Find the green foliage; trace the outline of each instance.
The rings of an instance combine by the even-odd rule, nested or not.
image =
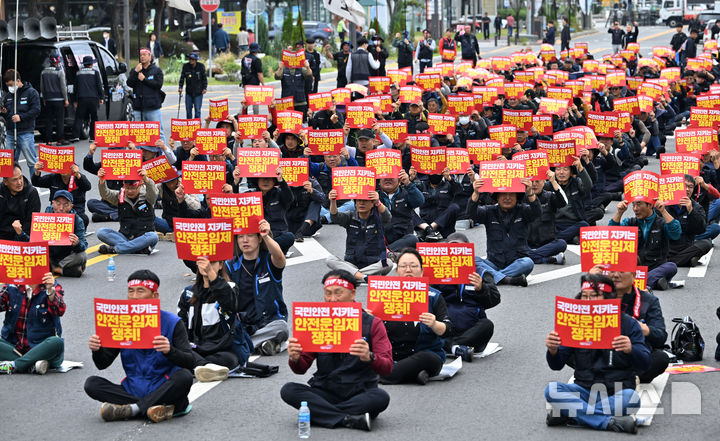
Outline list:
[[[516,12],[513,8],[509,8],[498,9],[498,13],[502,18],[506,18],[508,15],[512,14],[516,20],[525,20],[527,16],[527,9],[525,8],[521,8],[519,14],[518,13],[516,17]]]
[[[163,73],[164,81],[170,84],[174,84],[179,82],[180,76],[182,69],[184,63],[182,59],[174,56],[170,57],[161,58],[161,61],[165,61],[166,64],[161,66]]]
[[[266,52],[270,50],[270,44],[268,27],[266,22],[264,16],[258,16],[257,35],[256,40],[260,46],[262,52]]]
[[[291,44],[295,45],[294,44],[299,41],[305,42],[305,33],[303,23],[302,13],[299,11],[296,24],[292,31],[293,32],[292,36],[292,40]]]
[[[263,74],[266,81],[270,81],[274,80],[274,75],[279,63],[277,58],[271,55],[267,55],[261,59],[262,62]]]
[[[389,37],[394,37],[398,33],[402,33],[402,31],[406,30],[406,26],[405,7],[398,7],[398,8],[391,18],[390,23],[390,33]]]
[[[292,38],[293,36],[293,25],[292,12],[290,8],[288,8],[288,11],[282,25],[282,36],[281,40],[283,46],[288,46],[293,44]],[[275,39],[277,41],[277,35]]]

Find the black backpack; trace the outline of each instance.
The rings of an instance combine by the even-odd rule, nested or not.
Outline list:
[[[672,321],[676,323],[673,329],[671,337],[671,346],[672,352],[676,355],[678,359],[685,361],[698,361],[702,360],[705,344],[698,327],[694,321],[688,316],[681,318],[674,318]]]

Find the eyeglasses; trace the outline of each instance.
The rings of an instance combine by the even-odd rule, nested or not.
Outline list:
[[[418,269],[422,267],[418,264],[406,264],[404,265],[398,265],[398,269]]]

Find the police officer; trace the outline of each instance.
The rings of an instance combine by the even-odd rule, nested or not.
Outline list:
[[[79,140],[82,126],[86,118],[90,117],[90,139],[94,140],[94,125],[98,118],[98,107],[103,104],[104,93],[102,79],[99,71],[93,68],[95,61],[92,56],[83,56],[83,66],[78,72],[76,78],[76,91],[74,105],[76,110],[75,121],[73,132],[73,141]]]
[[[49,144],[52,140],[53,128],[57,134],[55,139],[61,145],[65,144],[64,133],[64,122],[65,112],[64,108],[69,106],[66,80],[63,68],[59,66],[60,56],[57,52],[52,52],[49,57],[49,65],[41,72],[40,95],[44,107],[46,111],[47,121],[45,136],[45,141]]]
[[[189,62],[184,64],[182,70],[179,83],[179,88],[178,92],[182,94],[183,85],[186,84],[186,97],[185,101],[186,109],[186,118],[189,119],[193,118],[193,106],[194,108],[194,118],[200,118],[203,96],[207,91],[207,78],[204,65],[198,61],[200,56],[194,52],[189,55]]]

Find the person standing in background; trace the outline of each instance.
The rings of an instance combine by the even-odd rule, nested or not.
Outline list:
[[[433,56],[436,44],[431,35],[429,30],[425,29],[423,32],[423,39],[418,42],[415,53],[415,59],[418,59],[420,73],[423,73],[426,67],[431,67],[433,63]]]
[[[159,41],[158,43],[156,34],[152,33],[149,41],[147,47],[150,51],[151,55],[152,55],[154,64],[159,65],[158,62],[159,58],[163,57],[164,53],[160,43]]]
[[[178,92],[182,94],[183,86],[186,85],[186,97],[185,102],[187,119],[193,118],[193,106],[194,108],[194,118],[200,118],[202,105],[203,96],[207,90],[207,78],[204,64],[199,62],[199,55],[193,52],[189,56],[189,62],[183,65],[179,83],[179,87]]]
[[[241,27],[237,37],[238,46],[238,50],[239,54],[241,54],[249,50],[249,36],[248,32],[245,27]]]
[[[66,143],[64,135],[64,127],[65,109],[69,104],[67,92],[67,85],[64,70],[59,64],[61,59],[59,53],[54,52],[49,55],[49,61],[50,65],[41,72],[40,95],[47,119],[45,134],[45,139],[46,143],[50,143],[53,139],[53,128],[57,134],[55,139],[60,146]]]
[[[109,31],[105,30],[104,32],[103,30],[103,40],[102,44],[116,59],[117,57],[117,46],[115,41],[109,36],[111,35]]]
[[[89,136],[91,142],[94,138],[94,127],[95,123],[98,119],[98,108],[103,105],[104,91],[102,78],[99,71],[92,66],[96,61],[89,55],[82,58],[83,67],[77,72],[76,79],[76,92],[74,106],[76,110],[73,134],[73,139],[77,141],[80,137],[83,123],[88,118],[90,119]]]
[[[563,17],[563,27],[561,31],[561,51],[565,50],[569,50],[571,37],[569,22],[567,17]]]
[[[513,29],[515,25],[515,19],[511,14],[506,17],[506,23],[508,31],[508,38],[511,38],[513,34]]]
[[[624,40],[623,48],[627,48],[628,43],[637,43],[637,40],[639,31],[637,22],[633,22],[632,26],[628,24],[626,28],[626,32]]]
[[[483,37],[485,41],[489,39],[490,31],[490,23],[491,21],[489,17],[487,12],[485,12],[483,17],[482,18]]]

